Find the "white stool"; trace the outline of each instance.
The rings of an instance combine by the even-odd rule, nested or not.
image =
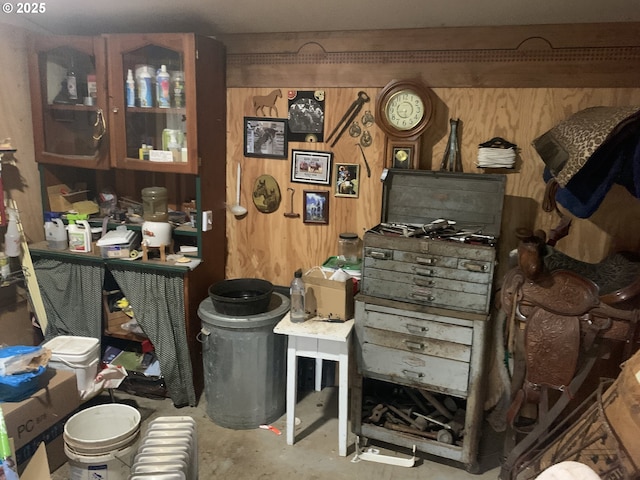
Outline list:
[[[295,411],[297,392],[297,357],[316,358],[315,386],[317,391],[321,390],[322,360],[330,360],[339,362],[339,407],[338,411],[339,433],[339,456],[346,456],[347,444],[348,414],[348,387],[349,355],[351,334],[354,323],[353,319],[341,323],[329,322],[315,317],[300,323],[294,323],[290,321],[290,316],[288,313],[274,328],[275,333],[288,335],[287,366],[287,404],[286,408],[287,422],[287,445],[294,445]]]

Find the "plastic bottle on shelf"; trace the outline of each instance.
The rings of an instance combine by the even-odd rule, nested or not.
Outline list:
[[[295,272],[293,280],[290,287],[290,318],[292,322],[297,323],[302,322],[306,320],[305,301],[305,285],[302,276],[302,270],[300,269]]]
[[[147,68],[143,68],[140,73],[138,80],[138,84],[139,106],[144,108],[148,108],[153,107],[153,101],[152,80]]]
[[[184,71],[175,71],[171,73],[171,81],[173,97],[173,106],[176,108],[181,108],[185,106],[184,90],[185,86],[184,81]]]
[[[171,106],[170,99],[170,75],[167,70],[166,65],[163,64],[157,74],[156,79],[156,96],[157,106],[161,108],[168,108]]]
[[[126,83],[126,97],[127,107],[135,107],[135,81],[133,77],[133,73],[131,69],[128,69]]]
[[[17,226],[16,212],[12,209],[7,209],[8,223],[4,239],[6,256],[11,257],[19,257],[21,252],[21,236]]]

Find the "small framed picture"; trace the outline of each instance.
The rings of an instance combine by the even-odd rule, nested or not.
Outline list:
[[[346,197],[357,198],[359,195],[359,180],[360,164],[352,164],[336,163],[334,167],[336,179],[335,197]]]
[[[297,150],[293,149],[292,152],[291,177],[292,182],[328,185],[331,183],[331,176],[330,178],[332,154],[331,152]]]
[[[329,214],[329,191],[317,191],[305,190],[303,193],[303,223],[328,224]]]
[[[244,156],[249,157],[259,157],[285,159],[288,158],[287,123],[287,119],[257,117],[244,117]]]

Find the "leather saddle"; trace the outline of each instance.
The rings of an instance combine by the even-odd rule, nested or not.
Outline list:
[[[519,377],[515,374],[512,404],[507,415],[509,423],[513,427],[521,408],[528,403],[540,406],[542,392],[549,389],[565,392],[579,369],[582,355],[590,350],[598,337],[609,338],[626,342],[626,358],[632,354],[639,311],[617,308],[612,305],[625,303],[640,293],[640,263],[616,261],[619,276],[608,274],[607,292],[602,296],[600,285],[584,274],[590,265],[596,273],[599,266],[577,261],[564,255],[561,262],[556,258],[553,263],[545,261],[546,246],[543,239],[536,235],[521,239],[518,249],[518,266],[506,274],[500,296],[503,311],[509,316],[508,349],[517,355],[521,371]],[[599,268],[607,270],[610,260],[604,260]],[[548,405],[544,405],[538,415],[544,415]],[[553,269],[549,265],[560,267]]]

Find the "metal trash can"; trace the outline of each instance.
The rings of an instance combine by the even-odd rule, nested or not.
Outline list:
[[[250,429],[273,422],[284,414],[286,409],[286,359],[287,337],[273,333],[273,328],[289,312],[290,302],[287,296],[274,291],[267,311],[261,314],[246,316],[227,316],[217,312],[210,298],[204,300],[199,304],[198,315],[202,322],[200,338],[203,345],[204,382],[208,416],[217,424],[223,427],[235,429]]]

